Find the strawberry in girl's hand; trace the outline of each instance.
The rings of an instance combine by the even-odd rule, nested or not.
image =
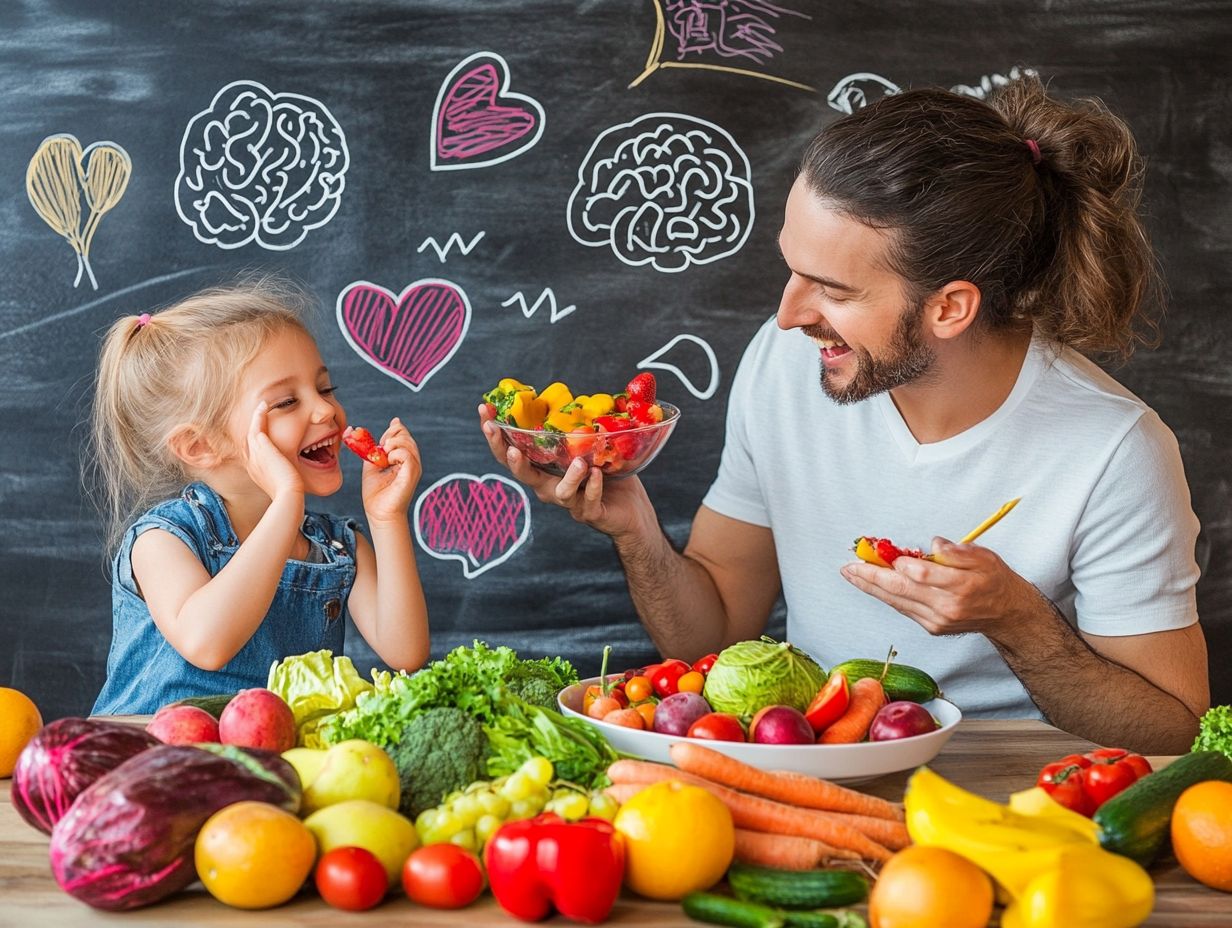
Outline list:
[[[385,468],[389,466],[387,454],[384,448],[376,443],[371,434],[365,427],[348,427],[343,433],[342,438],[347,447],[362,458],[380,468]]]
[[[656,381],[653,373],[643,371],[630,380],[626,386],[625,391],[629,401],[638,400],[642,401],[649,405],[654,405],[656,398]]]

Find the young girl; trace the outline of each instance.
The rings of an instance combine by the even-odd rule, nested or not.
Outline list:
[[[422,470],[418,449],[407,429],[395,417],[380,439],[391,463],[385,469],[363,462],[362,495],[371,541],[358,532],[355,521],[306,510],[305,495],[328,496],[341,488],[340,447],[347,420],[331,378],[293,298],[266,282],[203,291],[162,312],[120,318],[107,333],[101,354],[92,424],[95,461],[109,517],[108,550],[112,552],[113,637],[104,685],[93,714],[149,713],[179,698],[265,685],[271,663],[289,655],[325,648],[341,654],[347,613],[382,660],[394,668],[414,670],[429,656],[427,610],[413,555],[407,509]]]

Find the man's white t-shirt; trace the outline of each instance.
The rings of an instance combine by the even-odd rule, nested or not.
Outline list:
[[[1009,567],[1035,585],[1078,629],[1100,636],[1122,636],[1182,628],[1197,621],[1195,542],[1198,531],[1176,439],[1152,409],[1081,355],[1034,339],[1011,394],[991,416],[956,436],[934,443],[917,443],[887,392],[851,405],[837,405],[821,391],[819,349],[799,331],[781,331],[771,318],[747,348],[732,385],[720,471],[702,503],[722,515],[772,529],[787,608],[787,637],[828,667],[848,658],[883,658],[893,644],[899,662],[923,668],[937,678],[944,692],[970,717],[1040,717],[1025,689],[983,634],[933,637],[915,622],[849,584],[839,573],[859,535],[887,537],[899,545],[929,548],[934,534],[956,541],[1010,498],[1023,497],[1017,508],[976,542],[995,551]]]

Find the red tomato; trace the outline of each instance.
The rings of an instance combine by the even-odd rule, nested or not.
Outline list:
[[[1097,807],[1132,784],[1136,778],[1134,771],[1124,763],[1097,763],[1083,771],[1081,776],[1087,794]]]
[[[1149,761],[1141,755],[1137,754],[1130,754],[1122,760],[1122,764],[1129,766],[1136,774],[1139,779],[1154,771]]]
[[[1084,816],[1091,817],[1094,813],[1096,808],[1095,804],[1084,789],[1081,775],[1076,771],[1062,780],[1043,786],[1052,798],[1065,807]]]
[[[828,679],[805,711],[805,716],[815,733],[819,734],[832,724],[845,713],[850,701],[850,688],[844,672],[839,671],[830,675]]]
[[[385,868],[372,852],[360,847],[338,847],[324,854],[316,865],[314,878],[319,894],[332,907],[350,911],[361,911],[369,909],[381,902],[387,892],[389,881]]]
[[[707,676],[718,656],[716,653],[710,653],[699,659],[692,664],[691,669]]]
[[[483,892],[485,885],[484,873],[478,857],[472,852],[454,844],[444,843],[422,847],[410,854],[403,867],[402,880],[406,895],[416,903],[437,908],[452,909],[468,906]]]
[[[691,669],[689,664],[682,660],[674,659],[669,659],[657,667],[650,678],[653,684],[656,694],[662,698],[674,694],[678,691],[677,684],[680,677]]]
[[[713,712],[700,717],[692,723],[687,732],[687,737],[721,741],[743,742],[747,740],[744,729],[738,718],[733,714]]]

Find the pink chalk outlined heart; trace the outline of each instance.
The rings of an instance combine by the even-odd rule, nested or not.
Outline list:
[[[341,332],[360,357],[385,374],[399,381],[413,391],[418,391],[457,351],[468,331],[471,317],[471,305],[464,291],[452,281],[425,277],[410,284],[397,295],[380,285],[363,280],[345,286],[337,298],[336,313]]]
[[[510,76],[509,66],[503,57],[491,51],[482,51],[471,55],[458,64],[442,83],[434,105],[430,138],[430,168],[434,171],[470,169],[498,164],[522,154],[534,146],[543,134],[545,119],[543,107],[533,98],[509,90]]]
[[[462,563],[465,579],[472,579],[505,561],[517,551],[529,536],[531,519],[529,498],[522,486],[510,478],[491,473],[480,476],[464,473],[452,473],[435,482],[417,497],[413,517],[415,536],[418,544],[428,555],[441,560],[457,560]]]

